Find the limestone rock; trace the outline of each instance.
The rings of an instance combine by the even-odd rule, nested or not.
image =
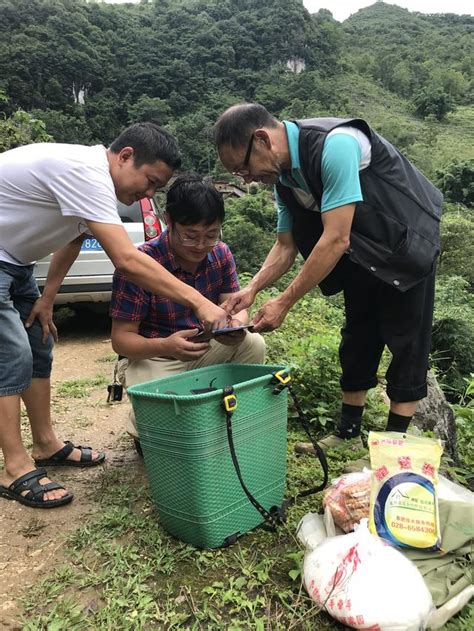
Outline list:
[[[456,445],[456,432],[455,415],[439,385],[433,371],[428,371],[428,393],[427,397],[419,402],[417,410],[414,416],[413,423],[422,430],[432,430],[444,443],[444,449],[457,465],[458,459]]]

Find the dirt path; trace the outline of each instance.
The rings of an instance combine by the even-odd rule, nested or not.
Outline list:
[[[62,564],[66,559],[64,549],[64,535],[74,530],[89,515],[101,509],[94,499],[92,490],[104,475],[104,467],[122,468],[126,465],[141,469],[141,462],[124,433],[125,420],[128,410],[128,403],[110,405],[106,404],[106,386],[86,387],[88,394],[84,398],[76,398],[57,394],[58,386],[66,381],[81,379],[91,380],[101,375],[110,381],[113,369],[108,318],[100,316],[80,316],[66,321],[60,329],[60,342],[56,347],[52,378],[53,388],[53,418],[60,437],[84,445],[90,445],[107,453],[107,460],[105,466],[92,469],[76,469],[63,467],[50,470],[50,476],[74,492],[75,498],[71,505],[51,510],[32,509],[0,498],[0,629],[20,629],[18,621],[20,612],[17,600],[27,586],[39,581],[53,571],[55,564]],[[30,441],[27,419],[23,423],[25,443]]]

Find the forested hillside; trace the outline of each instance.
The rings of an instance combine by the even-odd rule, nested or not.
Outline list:
[[[452,120],[455,141],[444,156],[437,156],[433,164],[421,164],[428,172],[457,157],[467,157],[467,144],[461,141],[472,121],[464,109],[472,102],[473,18],[466,16],[426,16],[380,2],[359,12],[341,25],[325,9],[311,16],[299,0],[193,0],[144,2],[138,5],[111,5],[79,0],[0,0],[0,82],[1,108],[8,116],[20,107],[46,122],[46,131],[59,141],[86,142],[109,142],[125,124],[152,116],[173,129],[181,140],[187,167],[210,173],[215,167],[215,154],[208,140],[210,127],[223,108],[237,100],[260,100],[276,114],[299,116],[319,114],[364,115],[375,125],[382,125],[384,134],[403,146],[429,143],[433,135],[443,134],[445,128],[421,124],[429,115],[436,123],[457,110]],[[413,156],[424,162],[423,152],[415,146]]]
[[[471,299],[474,283],[473,164],[474,110],[472,105],[474,56],[473,18],[469,16],[423,15],[380,2],[360,11],[340,25],[326,9],[310,16],[300,0],[153,0],[116,5],[80,0],[0,0],[0,150],[37,140],[87,143],[110,142],[125,124],[155,118],[178,136],[186,166],[206,175],[225,177],[210,139],[212,124],[225,107],[240,100],[262,101],[274,114],[286,118],[323,115],[362,116],[377,130],[397,145],[422,171],[442,188],[446,199],[439,278],[457,278],[458,286],[446,295],[460,304],[455,321],[463,320],[463,330],[442,326],[436,344],[443,372],[454,372],[448,382],[459,393],[465,376],[474,370],[474,351],[465,350],[466,335],[474,343],[473,320],[459,315],[467,305],[461,296]],[[227,237],[234,249],[241,271],[255,272],[272,238],[272,200],[267,190],[229,205]],[[247,248],[249,231],[258,236],[251,251]],[[451,316],[443,311],[442,321]]]
[[[380,2],[360,11],[340,25],[326,9],[310,15],[299,0],[151,0],[136,4],[113,5],[82,0],[0,0],[0,150],[37,140],[87,143],[110,142],[125,124],[155,118],[178,136],[186,166],[206,175],[225,177],[210,139],[212,124],[225,107],[240,100],[262,101],[274,114],[286,118],[323,115],[362,116],[377,130],[397,145],[422,171],[442,188],[446,201],[439,277],[456,277],[460,285],[449,294],[459,302],[464,295],[471,297],[474,284],[473,164],[474,110],[472,105],[474,56],[473,18],[469,16],[423,15]],[[247,197],[230,207],[226,236],[233,246],[241,271],[256,272],[272,239],[272,202],[269,192],[261,191],[255,198]],[[466,351],[463,341],[468,336],[474,348],[474,332],[471,318],[462,318],[464,328],[440,327],[436,348],[440,354],[439,363],[457,393],[463,388],[463,378],[474,370],[474,351]],[[254,235],[252,250],[247,248],[249,233]]]
[[[337,64],[343,34],[333,21],[310,16],[296,0],[263,0],[258,3],[246,0],[182,2],[160,1],[138,5],[112,5],[89,3],[79,0],[0,0],[0,74],[6,114],[20,107],[32,112],[47,122],[47,130],[58,140],[87,142],[111,140],[124,125],[132,121],[152,116],[179,130],[188,166],[204,171],[214,164],[215,156],[209,157],[206,135],[217,114],[227,105],[238,99],[252,99],[268,85],[275,93],[287,61],[303,59],[308,69],[316,69],[321,76],[327,76]]]
[[[320,116],[361,117],[396,146],[443,191],[445,197],[433,332],[432,365],[456,416],[458,460],[446,453],[442,471],[464,484],[473,484],[474,368],[474,111],[473,103],[474,17],[418,14],[379,1],[340,24],[326,9],[310,15],[300,0],[143,0],[138,4],[109,4],[83,0],[0,0],[0,152],[31,142],[109,143],[126,124],[155,118],[179,138],[184,167],[210,177],[233,179],[221,167],[211,140],[212,125],[226,107],[241,100],[260,102],[281,119]],[[72,563],[25,595],[25,610],[30,617],[24,629],[180,628],[331,629],[336,628],[301,591],[299,581],[301,553],[295,551],[296,511],[285,534],[255,533],[247,543],[221,551],[197,551],[193,557],[150,524],[150,509],[123,471],[113,480],[113,464],[100,491],[101,522],[91,531],[88,518],[72,540]],[[344,313],[341,296],[324,299],[316,289],[295,304],[281,328],[266,337],[269,363],[291,365],[300,403],[317,435],[330,432],[340,410],[338,346]],[[259,268],[274,239],[275,211],[271,189],[253,183],[242,198],[226,200],[225,239],[234,253],[243,284]],[[364,416],[364,442],[368,431],[386,427],[387,407],[382,392],[386,356],[380,369],[380,386],[370,392]],[[313,463],[302,465],[291,452],[289,459],[288,490],[290,495],[321,478]],[[473,606],[444,627],[445,631],[474,629]],[[331,477],[341,472],[346,454],[329,453]],[[257,306],[280,291],[288,277],[258,295]],[[298,507],[313,511],[320,508],[311,497]],[[303,437],[290,421],[291,445]]]
[[[472,96],[473,40],[473,17],[450,14],[444,15],[429,15],[417,14],[393,5],[377,3],[352,16],[343,24],[347,45],[346,55],[349,62],[353,64],[357,71],[379,82],[385,87],[403,97],[417,99],[422,92],[434,95],[445,95],[445,102],[452,104],[468,104]]]

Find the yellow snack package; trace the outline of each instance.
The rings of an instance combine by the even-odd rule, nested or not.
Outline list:
[[[437,494],[438,472],[442,451],[442,446],[440,440],[394,432],[370,432],[368,441],[372,473],[369,522],[370,531],[394,545],[404,548],[413,548],[429,552],[441,549]]]

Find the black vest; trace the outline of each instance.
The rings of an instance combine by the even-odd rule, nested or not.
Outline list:
[[[440,191],[390,143],[371,129],[366,122],[360,119],[321,118],[295,121],[300,129],[299,142],[299,153],[302,173],[316,201],[320,206],[323,190],[321,175],[321,160],[324,142],[328,133],[333,129],[343,125],[357,127],[366,134],[371,143],[371,161],[369,167],[360,172],[360,178],[363,200],[357,203],[350,236],[350,248],[330,274],[319,284],[323,293],[329,295],[341,290],[343,285],[344,268],[347,264],[347,258],[372,273],[383,281],[403,291],[411,288],[433,271],[439,251],[439,225],[443,198]],[[304,209],[292,193],[292,189],[278,182],[276,186],[278,193],[293,217],[293,237],[300,252],[306,260],[324,230],[320,212]]]

